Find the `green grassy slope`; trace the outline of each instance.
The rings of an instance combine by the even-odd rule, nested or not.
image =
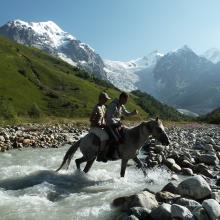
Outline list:
[[[214,110],[208,114],[204,116],[200,117],[200,120],[204,121],[204,122],[216,124],[220,124],[220,107]]]
[[[185,120],[190,119],[189,117],[185,116],[180,113],[174,108],[161,103],[161,102],[158,101],[150,95],[149,94],[136,90],[138,91],[133,91],[132,94],[135,95],[134,99],[135,99],[137,104],[139,104],[147,113],[148,111],[149,116],[153,117],[157,116],[161,118],[161,119],[172,120]]]
[[[88,117],[94,105],[97,101],[97,97],[101,91],[107,91],[112,98],[117,97],[121,92],[109,83],[92,77],[85,72],[68,64],[63,61],[34,48],[24,46],[0,37],[0,120],[32,119],[49,117],[66,118],[75,118]],[[132,93],[127,108],[131,110],[136,109],[140,112],[136,119],[145,119],[150,115],[158,115],[168,119],[180,119],[178,112],[173,111],[172,115],[163,114],[167,109],[163,105],[150,96],[145,96],[143,106],[143,98],[137,93]]]
[[[105,89],[109,93],[111,97],[117,97],[120,92],[109,84],[103,81],[89,77],[85,72],[78,69],[37,49],[26,47],[0,37],[0,119],[7,119],[20,117],[24,118],[44,116],[69,117],[87,117],[90,113],[93,106],[97,101],[98,94]],[[148,115],[136,104],[132,97],[127,108],[132,109],[137,108],[143,116]]]

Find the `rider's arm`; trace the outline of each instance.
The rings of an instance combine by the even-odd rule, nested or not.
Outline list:
[[[122,114],[126,116],[132,116],[136,115],[136,111],[131,112],[126,109],[124,105],[122,105]]]
[[[98,125],[100,116],[98,109],[98,106],[96,105],[93,110],[90,117],[91,126],[99,126],[99,123]]]
[[[112,103],[107,107],[106,116],[106,121],[107,125],[117,125],[115,126],[120,125],[120,118],[116,116],[118,116],[117,109],[117,104],[113,103]]]

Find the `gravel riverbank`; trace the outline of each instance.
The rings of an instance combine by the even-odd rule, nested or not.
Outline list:
[[[56,148],[64,144],[70,144],[75,141],[79,139],[82,134],[88,131],[88,128],[82,126],[78,128],[72,124],[56,124],[52,125],[42,124],[29,124],[24,126],[8,126],[0,128],[0,151],[3,152],[7,151],[7,150],[27,147],[40,148]]]

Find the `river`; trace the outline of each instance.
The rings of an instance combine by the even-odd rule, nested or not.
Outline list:
[[[147,187],[152,190],[158,190],[167,183],[170,178],[171,174],[164,169],[159,168],[148,170],[148,174],[149,178],[155,181],[155,184],[148,184],[141,171],[136,169],[134,165],[127,168],[125,178],[120,178],[120,161],[116,161],[107,163],[100,163],[96,162],[88,175],[76,170],[74,159],[78,158],[81,153],[77,151],[75,155],[68,171],[64,170],[59,173],[53,172],[60,164],[65,153],[69,146],[50,149],[34,149],[30,148],[19,150],[12,150],[8,152],[0,154],[0,220],[76,220],[97,219],[104,220],[113,219],[117,214],[117,210],[111,207],[112,200],[120,196],[129,195],[137,192]]]

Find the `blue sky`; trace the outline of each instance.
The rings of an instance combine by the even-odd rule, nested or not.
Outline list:
[[[220,0],[61,0],[1,0],[0,15],[0,26],[9,20],[18,19],[29,21],[44,21],[51,20],[55,22],[64,30],[72,34],[81,41],[89,44],[104,58],[115,60],[128,60],[146,55],[156,49],[162,52],[166,52],[180,47],[186,44],[198,53],[203,53],[205,50],[213,47],[220,48]]]

